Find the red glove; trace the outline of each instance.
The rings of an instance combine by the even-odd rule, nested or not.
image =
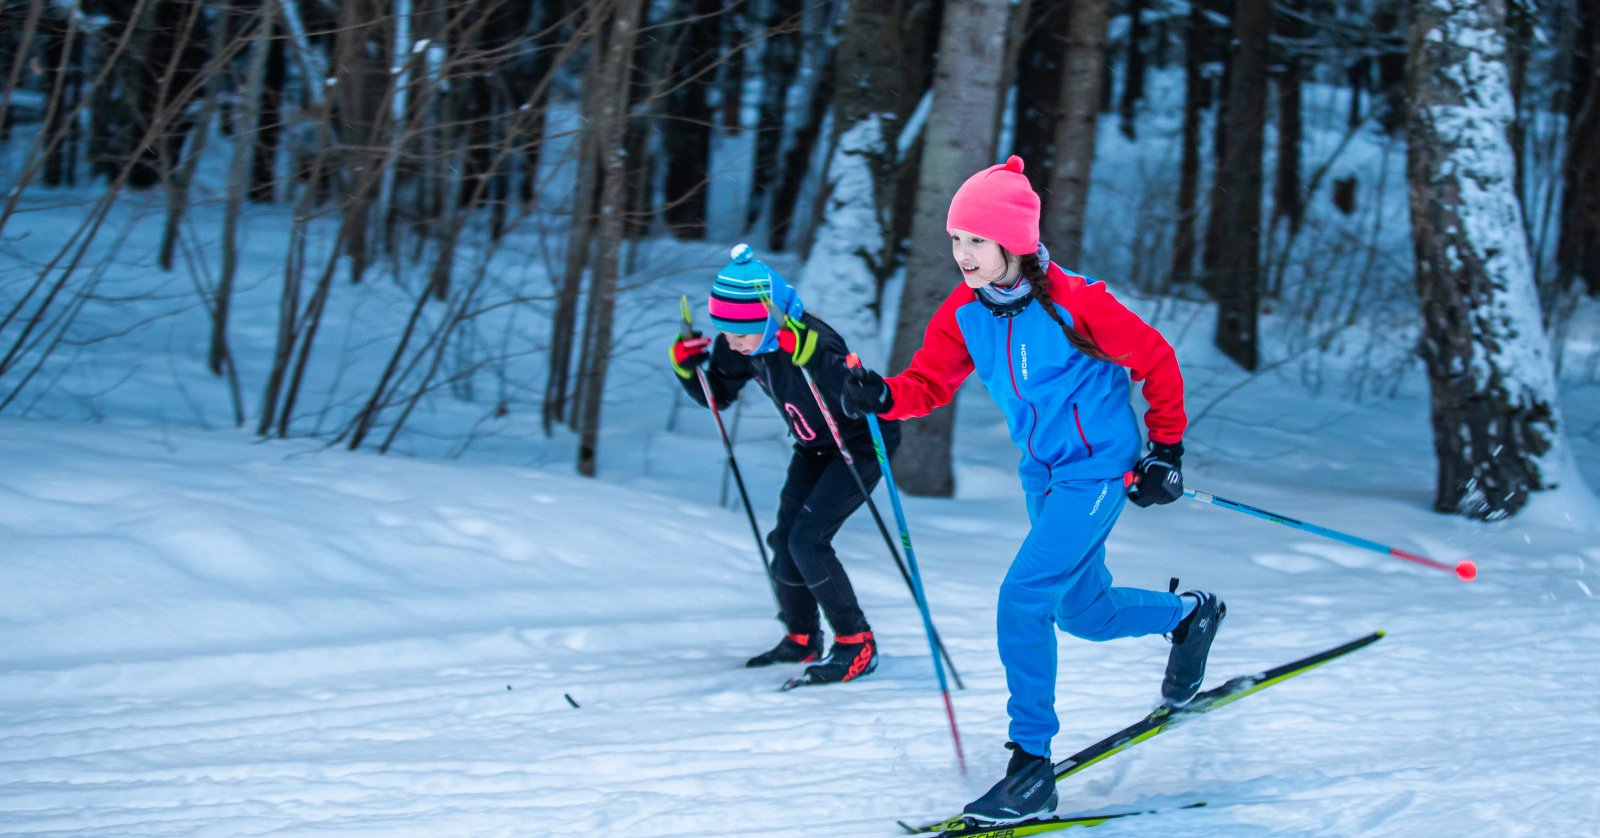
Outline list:
[[[671,346],[671,356],[673,369],[681,378],[688,379],[694,376],[694,369],[709,360],[712,338],[704,336],[697,332],[678,337]]]

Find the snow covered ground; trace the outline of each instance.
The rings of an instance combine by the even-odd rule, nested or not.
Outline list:
[[[937,624],[968,686],[953,697],[971,773],[960,777],[916,610],[868,517],[851,522],[839,542],[885,652],[879,671],[858,684],[776,693],[785,671],[744,671],[739,663],[779,633],[743,514],[715,504],[719,462],[709,420],[684,413],[676,430],[654,432],[656,472],[594,482],[552,469],[355,454],[299,441],[260,443],[243,431],[0,419],[0,792],[0,831],[13,834],[180,835],[322,834],[895,835],[895,819],[947,815],[1004,770],[1004,684],[993,646],[993,593],[1026,524],[1011,472],[1013,454],[981,393],[969,393],[960,410],[961,497],[908,500],[908,514]],[[1263,386],[1196,429],[1186,470],[1190,485],[1450,561],[1474,557],[1483,576],[1474,584],[1196,502],[1126,513],[1110,543],[1120,582],[1159,587],[1171,573],[1226,594],[1231,615],[1213,655],[1212,683],[1382,628],[1390,635],[1376,646],[1143,744],[1064,783],[1061,812],[1208,802],[1209,807],[1100,826],[1102,835],[1585,835],[1599,823],[1600,549],[1581,499],[1559,494],[1512,522],[1485,526],[1429,513],[1430,451],[1419,387],[1392,403],[1354,408],[1283,383]],[[1155,637],[1097,645],[1063,638],[1059,757],[1137,718],[1156,698],[1165,642]],[[759,511],[769,521],[783,448],[759,437],[739,448]]]
[[[226,387],[202,370],[207,324],[192,287],[213,277],[151,268],[161,198],[128,198],[105,228],[123,252],[95,269],[99,287],[80,319],[98,339],[75,343],[0,421],[0,833],[33,835],[357,835],[894,836],[896,820],[947,816],[994,781],[1006,763],[1003,677],[993,646],[994,592],[1026,528],[1011,446],[982,390],[969,391],[958,406],[958,498],[907,500],[907,513],[936,623],[967,685],[953,700],[971,771],[959,774],[919,617],[868,515],[849,522],[838,543],[884,651],[878,672],[855,684],[777,693],[789,671],[740,667],[780,633],[743,511],[720,503],[722,451],[709,418],[682,401],[661,362],[680,292],[701,298],[726,246],[654,243],[642,259],[654,281],[628,290],[597,481],[573,476],[571,436],[542,437],[536,415],[493,416],[494,397],[430,398],[390,457],[298,439],[266,442],[233,427]],[[1211,684],[1384,628],[1382,643],[1133,748],[1063,783],[1061,813],[1210,804],[1098,827],[1100,836],[1595,835],[1600,827],[1600,508],[1576,479],[1514,520],[1485,525],[1431,513],[1433,460],[1424,380],[1397,330],[1354,328],[1327,357],[1308,356],[1247,379],[1209,349],[1209,310],[1127,298],[1176,342],[1189,384],[1188,485],[1443,560],[1475,559],[1482,576],[1474,583],[1197,502],[1126,512],[1109,544],[1119,583],[1163,588],[1169,576],[1223,593],[1231,612],[1214,651]],[[1155,702],[1166,644],[1159,637],[1094,644],[1062,638],[1059,757],[1138,718]],[[377,275],[360,295],[337,293],[304,427],[324,432],[362,398],[411,299],[404,287]],[[252,210],[233,335],[247,405],[259,396],[282,268],[284,209]],[[1599,316],[1588,310],[1571,334],[1563,408],[1580,475],[1600,487]],[[73,229],[83,204],[41,192],[5,232],[6,299]],[[775,412],[757,399],[740,416],[739,457],[761,520],[769,526],[787,453]],[[508,246],[496,278],[536,283],[549,252],[533,237]],[[503,386],[538,390],[539,347],[506,351]],[[189,236],[199,264],[215,258],[217,219],[201,213]],[[544,334],[536,320],[502,323],[507,342]],[[1364,399],[1343,384],[1372,365]],[[1279,337],[1304,327],[1267,320]]]

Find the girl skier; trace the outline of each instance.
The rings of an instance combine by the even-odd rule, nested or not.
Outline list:
[[[1093,641],[1168,632],[1173,643],[1162,688],[1163,702],[1176,708],[1192,700],[1201,682],[1210,645],[1226,608],[1215,595],[1194,590],[1183,594],[1112,586],[1104,544],[1128,497],[1141,506],[1169,503],[1183,495],[1180,462],[1186,425],[1182,379],[1173,350],[1159,333],[1117,302],[1102,283],[1069,273],[1051,262],[1039,239],[1040,201],[1025,178],[1020,157],[973,174],[954,194],[946,219],[953,253],[963,279],[936,310],[907,369],[887,380],[870,370],[848,381],[842,397],[847,410],[895,419],[920,416],[949,403],[966,376],[976,371],[1005,416],[1012,441],[1023,451],[1019,471],[1032,527],[999,588],[998,645],[1009,689],[1010,757],[1006,777],[963,811],[976,822],[1009,823],[1054,810],[1057,800],[1049,745],[1060,724],[1054,711],[1057,629]],[[1140,458],[1140,434],[1129,401],[1129,376],[1143,383],[1150,452]]]
[[[844,360],[849,352],[842,338],[822,320],[806,312],[798,294],[778,273],[754,258],[748,245],[739,245],[712,285],[708,306],[711,321],[720,332],[714,339],[695,332],[678,338],[672,346],[673,367],[686,392],[699,404],[707,403],[694,368],[702,366],[719,410],[735,400],[746,383],[753,379],[783,415],[796,442],[779,503],[776,525],[766,540],[773,552],[770,572],[786,633],[775,647],[746,661],[749,668],[810,661],[801,683],[847,682],[871,673],[877,664],[877,644],[831,541],[846,519],[866,501],[841,456],[801,367],[810,372],[851,453],[860,477],[869,493],[881,475],[865,419],[844,419],[838,397],[848,372]],[[825,658],[818,616],[819,606],[834,633],[833,643]],[[885,445],[891,453],[900,441],[898,422],[883,425]]]

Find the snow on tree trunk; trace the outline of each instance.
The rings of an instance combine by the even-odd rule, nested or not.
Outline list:
[[[826,199],[817,232],[801,274],[799,290],[809,309],[825,319],[869,365],[881,359],[877,339],[881,284],[888,279],[891,247],[889,233],[895,183],[896,141],[900,128],[901,46],[886,42],[882,33],[901,31],[897,3],[852,3],[842,25],[837,57],[841,74],[833,103],[834,134],[823,184]]]
[[[888,197],[879,192],[874,174],[874,159],[890,153],[883,130],[884,116],[875,114],[846,129],[840,136],[827,168],[827,199],[819,231],[802,272],[802,296],[809,308],[825,318],[840,334],[848,345],[871,364],[880,353],[876,350],[879,273],[886,250],[884,226],[887,205],[879,199]]]
[[[1435,509],[1487,521],[1516,514],[1530,501],[1530,493],[1557,488],[1568,455],[1562,435],[1550,349],[1541,325],[1528,243],[1515,190],[1515,162],[1507,132],[1514,115],[1505,57],[1506,0],[1420,0],[1414,6],[1410,40],[1410,114],[1408,166],[1417,291],[1424,323],[1419,347],[1430,379],[1435,447],[1439,465]]]

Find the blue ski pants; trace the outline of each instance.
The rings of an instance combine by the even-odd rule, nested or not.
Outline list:
[[[1043,494],[1026,496],[1032,527],[1008,571],[999,591],[997,622],[998,645],[1010,695],[1007,706],[1011,739],[1032,755],[1049,756],[1051,739],[1060,727],[1054,708],[1057,667],[1056,629],[1093,642],[1173,631],[1183,614],[1183,604],[1174,593],[1114,586],[1105,564],[1105,542],[1127,499],[1120,480],[1059,482]]]

